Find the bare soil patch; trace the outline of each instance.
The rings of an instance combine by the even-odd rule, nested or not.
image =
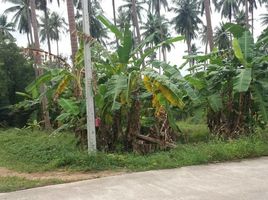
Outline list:
[[[6,168],[0,167],[0,177],[9,177],[13,176],[25,178],[31,180],[40,180],[53,179],[57,179],[66,182],[80,181],[83,180],[94,179],[103,177],[119,175],[127,173],[126,171],[111,171],[91,172],[79,172],[59,171],[45,172],[25,173],[17,172]]]

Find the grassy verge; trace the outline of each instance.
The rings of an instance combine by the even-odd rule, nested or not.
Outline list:
[[[51,136],[41,132],[29,133],[25,131],[18,131],[14,130],[0,131],[0,167],[6,167],[18,171],[29,172],[33,172],[55,170],[62,168],[70,170],[93,171],[102,170],[125,169],[132,171],[141,171],[155,169],[171,168],[192,165],[203,164],[218,161],[226,161],[245,158],[264,156],[268,156],[268,140],[266,135],[258,135],[230,141],[212,140],[205,142],[190,144],[179,144],[177,148],[172,150],[159,152],[144,156],[133,154],[110,154],[100,153],[89,155],[84,151],[80,151],[76,146],[76,142],[72,135],[65,134],[57,136]]]
[[[57,180],[30,180],[23,178],[13,176],[11,177],[0,177],[0,193],[3,192],[8,192],[25,189],[36,187],[44,186],[49,185],[62,183],[61,181]]]
[[[180,141],[183,143],[194,143],[201,142],[199,141],[205,142],[209,141],[210,135],[209,130],[206,124],[199,124],[193,123],[186,121],[179,121],[181,122],[177,122],[177,126],[179,127],[182,132]]]

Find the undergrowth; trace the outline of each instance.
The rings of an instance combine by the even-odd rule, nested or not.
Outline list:
[[[146,155],[139,155],[132,153],[104,153],[100,152],[88,155],[86,151],[78,148],[76,139],[72,135],[67,133],[59,135],[52,136],[44,132],[32,132],[21,130],[10,129],[5,131],[0,131],[0,167],[6,167],[17,171],[30,172],[48,171],[62,169],[81,171],[116,170],[125,169],[131,171],[141,171],[155,169],[173,168],[190,165],[204,164],[212,162],[233,160],[238,159],[255,157],[268,155],[268,140],[266,134],[257,134],[250,137],[246,137],[235,140],[227,140],[213,139],[206,142],[183,144],[178,144],[177,148],[166,151],[162,151]]]

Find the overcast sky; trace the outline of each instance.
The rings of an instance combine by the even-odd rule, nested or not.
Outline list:
[[[168,61],[172,64],[178,65],[182,64],[182,56],[186,54],[185,52],[186,48],[186,44],[182,42],[176,44],[170,53],[168,53]],[[64,34],[66,35],[62,35],[62,38],[60,42],[60,53],[65,56],[70,56],[71,49],[69,39],[69,33]],[[263,29],[260,24],[260,15],[267,12],[264,6],[258,9],[255,13],[256,18],[255,19],[255,36],[259,35]],[[54,11],[58,12],[60,15],[65,17],[67,22],[66,2],[62,1],[59,8],[57,5],[55,0],[53,4],[49,4],[49,8]],[[101,4],[104,11],[104,15],[111,19],[112,19],[112,0],[101,0]],[[26,36],[18,33],[13,34],[16,38],[19,46],[27,46],[27,40]],[[214,29],[218,25],[221,20],[220,14],[213,12],[212,17],[212,22]],[[1,1],[0,12],[1,15],[4,10],[12,5],[12,4]],[[165,12],[167,19],[172,19],[174,16],[174,14],[170,12]],[[116,7],[122,5],[123,1],[121,0],[116,0]],[[56,53],[56,43],[52,43],[52,52]],[[198,48],[202,46],[198,40],[194,41]],[[47,46],[45,44],[41,44],[43,49],[47,49]],[[173,31],[171,31],[172,36],[176,36],[176,33]],[[203,47],[199,50],[203,51]],[[43,13],[37,13],[41,15]],[[205,24],[205,17],[204,22]],[[172,5],[169,6],[172,7]],[[164,14],[164,9],[163,12]],[[10,18],[11,20],[11,15]]]

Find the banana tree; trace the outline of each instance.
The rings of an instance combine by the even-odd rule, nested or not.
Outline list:
[[[159,138],[164,137],[166,141],[172,141],[174,137],[180,132],[180,130],[176,123],[176,117],[180,112],[184,110],[185,106],[184,97],[186,96],[180,84],[183,82],[183,78],[180,73],[176,66],[171,66],[165,63],[156,61],[151,64],[156,68],[163,68],[163,74],[159,74],[158,72],[150,68],[146,69],[142,74],[144,75],[143,78],[144,87],[150,95],[149,98],[152,104],[148,106],[153,108],[152,110],[153,116],[157,123],[155,125],[154,134],[158,135]]]
[[[96,98],[105,103],[98,106],[99,113],[104,121],[103,125],[106,126],[109,124],[114,127],[117,123],[115,130],[116,130],[114,134],[120,133],[124,141],[124,145],[127,150],[133,150],[137,149],[137,137],[141,135],[141,114],[143,107],[142,97],[144,94],[143,75],[142,70],[144,69],[143,65],[144,61],[150,57],[154,52],[162,46],[165,45],[182,40],[182,37],[171,38],[154,47],[145,50],[142,55],[137,56],[147,43],[153,39],[153,35],[146,38],[136,47],[134,49],[132,34],[128,25],[125,28],[122,33],[121,31],[103,16],[98,16],[101,22],[114,33],[119,42],[118,48],[115,52],[110,54],[104,64],[109,70],[108,76],[103,77],[103,73],[97,75],[101,77],[100,81],[104,82],[99,87],[99,92],[97,93]],[[95,65],[103,68],[102,64]],[[100,94],[102,90],[104,94]],[[110,117],[106,116],[110,114]]]
[[[256,117],[263,122],[267,123],[268,119],[268,115],[267,111],[268,107],[267,96],[267,84],[268,84],[267,80],[268,70],[267,71],[268,65],[268,55],[263,51],[262,46],[267,45],[267,41],[260,45],[261,40],[259,40],[255,44],[252,34],[247,30],[241,35],[237,35],[236,32],[233,32],[234,37],[233,43],[233,47],[236,58],[239,60],[243,67],[240,72],[235,79],[236,81],[234,86],[234,90],[239,93],[243,92],[252,91],[252,99],[255,104],[257,113]]]
[[[207,68],[200,80],[204,80],[205,85],[198,90],[206,97],[204,103],[207,103],[207,114],[208,126],[213,133],[221,135],[225,137],[236,137],[242,134],[248,134],[253,133],[254,129],[257,125],[262,125],[266,123],[268,119],[267,114],[268,105],[267,98],[267,83],[268,67],[267,63],[268,55],[264,54],[260,45],[260,40],[255,44],[252,35],[248,30],[238,25],[232,24],[226,24],[225,27],[233,36],[232,46],[232,50],[217,51],[205,56],[195,56],[199,63],[196,67],[202,66],[205,59],[211,62],[206,66]],[[196,73],[192,77],[197,78]]]
[[[71,95],[72,87],[72,83],[75,82],[79,87],[82,92],[81,78],[82,80],[82,68],[78,76],[70,71],[70,66],[68,69],[68,64],[63,61],[59,62],[56,58],[55,62],[50,62],[46,67],[44,63],[43,70],[44,74],[36,79],[25,88],[25,94],[21,93],[26,99],[17,106],[26,108],[26,109],[31,107],[32,101],[36,104],[40,104],[40,100],[45,94],[48,98],[49,108],[52,113],[51,117],[54,124],[54,128],[57,128],[56,121],[54,121],[57,115],[59,114],[58,109],[58,100],[61,95],[66,97]],[[47,89],[46,93],[42,93],[37,90],[42,84],[46,85]],[[40,50],[40,54],[44,53],[45,56],[47,56],[46,52],[41,52]],[[53,56],[52,54],[48,56]]]
[[[93,90],[95,98],[96,119],[101,119],[100,126],[96,127],[98,131],[97,136],[98,147],[104,150],[114,150],[118,144],[126,149],[131,151],[137,149],[137,137],[142,135],[142,119],[141,115],[146,109],[144,106],[147,101],[145,100],[148,93],[144,87],[143,80],[142,66],[145,60],[149,58],[155,51],[163,45],[167,45],[182,40],[182,37],[171,38],[154,47],[145,50],[142,55],[137,56],[142,48],[151,40],[153,39],[153,35],[145,39],[138,46],[134,47],[133,42],[132,34],[129,26],[125,26],[123,33],[103,16],[99,16],[99,20],[111,30],[115,34],[119,41],[119,45],[116,51],[110,52],[97,42],[94,42],[92,50],[94,77]],[[48,88],[47,96],[50,100],[51,109],[56,110],[54,120],[55,127],[60,127],[58,131],[64,129],[74,130],[76,132],[83,132],[85,123],[84,100],[83,81],[84,75],[83,68],[83,54],[78,52],[83,52],[83,39],[76,56],[75,65],[79,72],[74,74],[68,69],[46,69],[46,73],[27,87],[27,92],[35,91],[38,86],[42,84],[46,84]],[[75,100],[72,96],[73,84],[69,84],[75,81],[80,87],[81,98]],[[81,134],[79,138],[83,138]]]

